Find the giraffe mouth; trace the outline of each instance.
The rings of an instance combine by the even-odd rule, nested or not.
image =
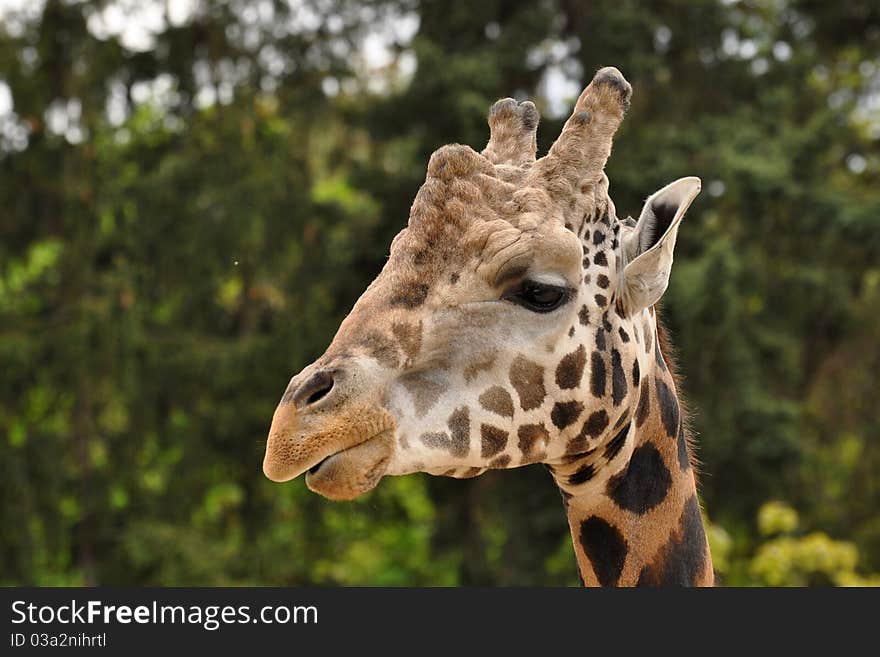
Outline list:
[[[394,429],[386,429],[363,442],[335,453],[323,459],[308,470],[305,479],[307,487],[314,492],[333,500],[348,500],[353,499],[375,487],[386,472],[392,456],[394,444]]]

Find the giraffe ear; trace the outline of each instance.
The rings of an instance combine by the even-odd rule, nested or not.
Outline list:
[[[695,177],[686,177],[672,183],[656,192],[648,198],[635,228],[623,239],[623,251],[625,266],[622,296],[627,312],[634,313],[653,305],[660,299],[668,284],[679,225],[686,211],[701,189],[701,180]]]

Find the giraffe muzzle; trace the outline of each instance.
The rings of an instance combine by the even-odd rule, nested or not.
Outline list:
[[[353,447],[331,455],[309,470],[305,477],[307,487],[312,491],[333,500],[347,500],[355,498],[375,487],[386,471],[393,452],[394,442],[394,431],[389,429]]]
[[[319,399],[332,401],[333,376],[319,371],[309,377],[289,394],[285,394],[274,413],[263,462],[263,473],[274,482],[286,482],[306,473],[306,484],[311,490],[331,499],[351,499],[373,488],[385,473],[394,451],[395,422],[387,411],[375,405],[341,400],[337,403],[322,404]]]

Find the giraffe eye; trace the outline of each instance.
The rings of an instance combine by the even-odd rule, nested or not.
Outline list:
[[[510,293],[505,294],[504,299],[511,301],[534,312],[545,313],[550,312],[558,308],[569,300],[571,292],[568,288],[550,284],[542,283],[532,280],[526,280]]]

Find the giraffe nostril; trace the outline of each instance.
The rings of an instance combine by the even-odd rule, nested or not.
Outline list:
[[[327,396],[334,387],[334,379],[332,371],[323,370],[315,373],[304,383],[300,387],[295,393],[293,397],[294,403],[299,407],[311,405],[316,403]]]
[[[328,385],[324,386],[322,389],[318,390],[310,395],[306,401],[307,404],[312,404],[318,401],[324,397],[329,393],[333,386],[333,381],[331,380]]]

